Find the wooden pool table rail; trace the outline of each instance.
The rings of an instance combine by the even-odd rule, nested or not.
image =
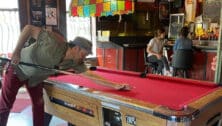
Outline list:
[[[147,125],[146,121],[151,122],[155,125],[157,124],[160,125],[165,124],[169,121],[171,121],[182,125],[187,122],[192,122],[191,125],[194,126],[197,124],[199,125],[200,122],[207,123],[208,119],[214,116],[219,113],[222,114],[222,88],[220,87],[214,92],[211,93],[206,96],[199,99],[187,105],[186,109],[179,111],[168,109],[163,106],[157,105],[151,103],[117,95],[95,90],[83,87],[80,87],[77,85],[65,83],[66,84],[59,82],[50,80],[46,80],[44,85],[45,91],[46,112],[51,114],[56,115],[70,122],[84,126],[85,125],[92,126],[98,123],[102,125],[102,112],[101,107],[107,107],[111,109],[118,109],[124,116],[131,115],[135,115],[142,126],[146,124]],[[91,109],[94,113],[93,117],[88,116],[84,114],[77,112],[70,112],[70,110],[65,107],[51,102],[49,97],[54,97],[63,100],[69,103],[80,105]],[[103,102],[104,103],[108,103],[115,106],[119,106],[117,108],[110,106],[104,106]],[[127,124],[123,122],[123,126],[130,126]],[[216,103],[215,107],[211,106]],[[92,121],[86,121],[90,119]],[[75,115],[75,117],[72,116]]]

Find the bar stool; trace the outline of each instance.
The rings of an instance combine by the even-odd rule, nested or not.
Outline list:
[[[148,52],[147,54],[146,49],[144,49],[144,60],[145,68],[144,72],[139,75],[142,77],[146,77],[146,75],[149,71],[149,67],[151,69],[151,73],[153,74],[157,74],[157,70],[158,64],[155,62],[151,62],[149,61],[147,55],[148,57]]]
[[[176,51],[173,55],[172,62],[173,72],[173,76],[176,76],[178,71],[182,71],[183,75],[184,78],[188,78],[188,73],[187,75],[188,68],[189,70],[192,66],[193,56],[193,51],[191,50],[180,49]]]

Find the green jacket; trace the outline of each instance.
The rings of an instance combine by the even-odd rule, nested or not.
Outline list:
[[[21,57],[20,61],[23,62],[35,64],[47,67],[48,68],[59,68],[63,70],[66,70],[71,68],[78,72],[79,73],[84,72],[87,70],[85,64],[77,64],[75,61],[71,60],[66,60],[62,61],[68,48],[68,44],[65,42],[60,42],[49,32],[42,30],[39,35],[37,39],[34,43],[29,46],[22,49],[21,53]],[[28,86],[33,87],[37,85],[47,78],[51,75],[55,74],[55,71],[50,70],[46,70],[29,66],[19,64],[16,68],[16,73],[21,81],[28,80]]]

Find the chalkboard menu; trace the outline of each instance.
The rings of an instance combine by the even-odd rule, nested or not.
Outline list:
[[[210,22],[215,22],[219,23],[220,19],[221,5],[222,2],[219,0],[206,0],[203,6],[203,19],[206,20],[210,20]]]

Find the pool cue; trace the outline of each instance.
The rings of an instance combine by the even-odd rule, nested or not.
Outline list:
[[[105,79],[93,77],[92,76],[82,75],[83,77],[88,78],[91,80],[98,82],[102,82],[103,84],[100,83],[100,85],[101,85],[113,88],[117,90],[130,90],[131,88],[126,85],[117,83],[111,82]],[[20,65],[24,65],[32,67],[41,69],[46,70],[52,71],[56,73],[60,73],[68,75],[82,76],[71,72],[70,72],[62,70],[54,69],[55,68],[50,68],[40,65],[29,63],[23,62],[19,62]],[[7,61],[7,62],[11,62],[11,59],[0,57],[0,60]]]
[[[96,81],[100,82],[100,86],[101,85],[113,88],[117,90],[131,90],[131,87],[127,84],[112,82],[108,80],[97,75],[96,77],[94,73],[93,75],[91,72],[86,72],[86,75],[85,73],[78,76],[82,76],[88,78],[90,78],[88,79],[98,82]]]

